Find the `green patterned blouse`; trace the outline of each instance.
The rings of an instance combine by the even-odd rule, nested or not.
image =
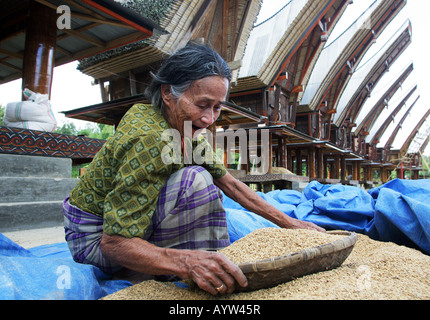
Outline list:
[[[110,235],[120,235],[128,238],[135,237],[145,238],[145,231],[148,227],[156,206],[159,194],[169,176],[185,166],[182,156],[178,157],[174,150],[180,150],[180,146],[175,147],[175,140],[166,138],[165,134],[171,129],[159,110],[150,105],[136,104],[125,114],[114,134],[96,155],[77,185],[70,194],[70,203],[84,211],[103,217],[103,231]],[[201,159],[198,160],[199,164],[209,171],[214,178],[221,178],[226,172],[225,168],[216,157],[206,140],[201,135],[197,141],[193,141],[193,148],[202,147],[205,163],[200,163]]]

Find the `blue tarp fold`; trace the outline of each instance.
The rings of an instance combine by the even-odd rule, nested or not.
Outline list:
[[[374,217],[369,225],[366,229],[366,233],[371,238],[383,241],[389,241],[419,249],[425,253],[430,255],[430,180],[402,180],[398,179],[389,182],[383,186],[369,190],[369,194],[376,199]]]
[[[324,185],[316,181],[311,181],[302,193],[291,190],[277,190],[265,194],[259,193],[264,199],[290,216],[300,220],[312,222],[329,230],[339,229],[363,233],[376,240],[385,241],[390,241],[418,249],[425,253],[430,255],[430,180],[426,179],[420,180],[406,180],[396,179],[379,187],[366,191],[357,187],[341,185]],[[241,223],[242,219],[235,219],[235,227],[231,231],[233,241],[249,231],[257,229],[264,224],[264,220],[258,220],[259,224],[254,226],[247,222]],[[254,215],[227,197],[225,197],[224,203],[229,217],[240,211],[242,215],[250,215],[255,220]],[[271,222],[265,225],[270,226]],[[240,231],[237,235],[236,230]]]
[[[278,190],[267,193],[259,193],[260,196],[286,214],[297,219],[313,222],[327,229],[342,229],[365,234],[376,240],[390,241],[418,249],[430,255],[430,180],[404,180],[396,179],[376,188],[366,191],[356,187],[339,185],[324,185],[314,181],[307,186],[302,193],[291,190]],[[75,263],[72,259],[66,243],[61,243],[28,249],[24,249],[0,233],[0,299],[97,299],[131,285],[128,281],[113,280],[96,267]],[[231,242],[236,241],[254,230],[265,227],[276,227],[273,223],[245,209],[240,205],[224,195],[224,203]]]

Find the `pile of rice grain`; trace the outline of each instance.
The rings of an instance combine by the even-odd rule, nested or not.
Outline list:
[[[345,237],[346,236],[310,231],[312,230],[302,230],[295,232],[288,229],[274,228],[262,228],[254,231],[247,236],[238,240],[229,246],[219,251],[227,256],[232,261],[237,264],[265,259],[290,254],[308,248],[325,244]]]
[[[349,256],[339,268],[309,275],[284,283],[272,288],[259,290],[251,292],[235,293],[227,296],[213,296],[197,288],[189,288],[185,289],[170,282],[145,281],[102,298],[106,300],[194,300],[211,299],[234,300],[275,300],[298,299],[337,299],[341,300],[362,299],[396,300],[403,299],[430,299],[430,256],[424,254],[419,251],[392,243],[375,241],[366,236],[358,234],[358,240]],[[262,259],[272,256],[295,252],[305,248],[319,245],[330,242],[342,236],[326,234],[310,230],[294,229],[264,228],[253,232],[221,251],[237,263]]]

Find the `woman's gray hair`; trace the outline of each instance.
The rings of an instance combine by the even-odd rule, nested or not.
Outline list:
[[[179,50],[166,60],[156,74],[151,73],[153,80],[146,92],[147,96],[151,99],[153,105],[163,109],[163,102],[161,94],[161,85],[165,84],[170,85],[172,94],[175,98],[179,98],[185,91],[189,89],[193,81],[202,79],[209,76],[220,76],[231,81],[231,71],[224,59],[213,49],[205,45],[191,44]]]

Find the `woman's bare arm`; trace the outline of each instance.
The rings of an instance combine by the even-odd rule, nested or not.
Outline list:
[[[230,173],[226,173],[222,178],[214,180],[214,183],[229,197],[240,204],[245,208],[263,217],[281,227],[288,228],[307,229],[311,229],[323,232],[326,230],[310,222],[302,221],[290,217],[267,202],[245,184],[235,178]]]
[[[214,295],[218,293],[217,288],[224,285],[220,293],[233,293],[236,284],[244,287],[248,284],[246,278],[238,266],[233,263],[221,253],[198,250],[183,250],[158,247],[140,238],[126,238],[116,235],[111,236],[103,233],[101,245],[102,251],[105,256],[112,261],[129,269],[146,274],[155,275],[175,275],[185,279],[191,279],[202,289]]]

